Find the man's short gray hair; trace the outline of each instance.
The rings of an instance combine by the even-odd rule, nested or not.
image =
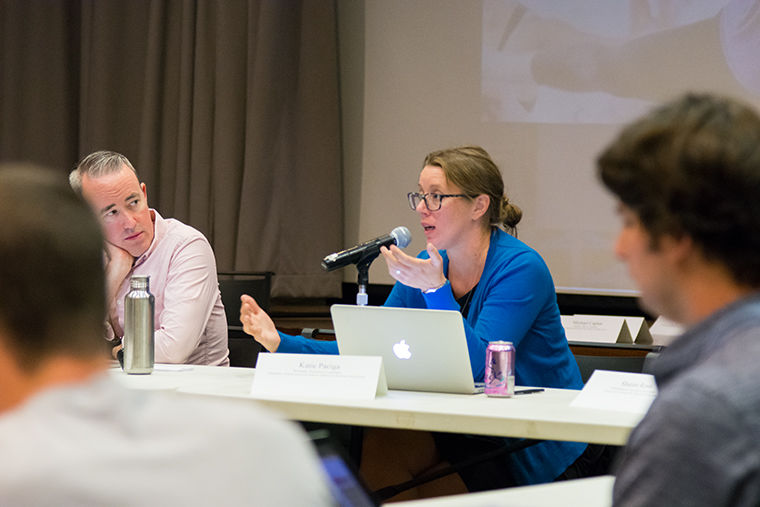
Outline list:
[[[116,152],[103,150],[94,152],[88,155],[79,162],[76,168],[69,174],[69,182],[73,190],[81,195],[82,191],[82,177],[86,175],[92,178],[96,178],[101,176],[118,172],[123,165],[127,167],[137,174],[133,166],[126,156]]]

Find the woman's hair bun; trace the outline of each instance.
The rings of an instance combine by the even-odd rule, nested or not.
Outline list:
[[[508,230],[514,230],[516,226],[520,221],[522,217],[522,210],[516,205],[509,202],[508,198],[504,197],[501,204],[501,221]]]

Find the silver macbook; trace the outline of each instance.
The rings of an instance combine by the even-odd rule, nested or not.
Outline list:
[[[473,379],[466,339],[461,313],[457,311],[345,305],[332,305],[331,313],[340,355],[382,356],[388,387],[392,389],[470,394],[483,391],[482,385],[476,385]]]

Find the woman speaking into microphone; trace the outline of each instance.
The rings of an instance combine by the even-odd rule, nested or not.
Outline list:
[[[386,306],[454,310],[462,312],[474,380],[483,381],[486,350],[489,340],[509,340],[516,346],[515,382],[520,385],[580,389],[583,382],[562,328],[553,280],[545,263],[538,253],[513,235],[523,212],[504,195],[504,184],[500,171],[487,152],[478,146],[463,146],[430,153],[425,159],[419,177],[417,191],[408,193],[409,205],[418,215],[427,240],[427,248],[416,257],[409,256],[395,245],[380,248],[391,276],[397,281],[385,302]],[[416,475],[437,460],[459,458],[503,445],[505,439],[450,435],[409,432],[405,438],[400,431],[382,430],[382,438],[366,439],[362,468],[370,487],[378,487]],[[543,442],[500,459],[502,466],[488,465],[489,474],[480,469],[461,474],[469,490],[548,482],[564,475],[579,476],[585,444],[564,442]],[[271,352],[312,353],[338,353],[336,343],[279,333],[270,319],[249,296],[242,296],[241,321],[245,330]],[[400,439],[406,438],[435,440],[435,453],[419,453],[413,460],[403,459],[387,448],[395,442],[407,447]],[[364,463],[376,451],[398,461],[394,466],[365,468]],[[425,446],[424,442],[415,442],[412,447]],[[374,450],[372,440],[378,441],[378,449]]]

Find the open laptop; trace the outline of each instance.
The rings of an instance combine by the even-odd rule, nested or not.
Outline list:
[[[482,384],[476,385],[473,379],[462,316],[458,311],[368,306],[332,305],[331,313],[340,355],[382,356],[388,387],[392,389],[470,394],[484,391]]]
[[[328,430],[323,429],[310,432],[309,436],[317,450],[323,468],[327,477],[329,487],[337,506],[344,507],[373,507],[381,505],[374,493],[368,488],[359,475],[355,467],[347,458],[342,448],[329,434]]]

